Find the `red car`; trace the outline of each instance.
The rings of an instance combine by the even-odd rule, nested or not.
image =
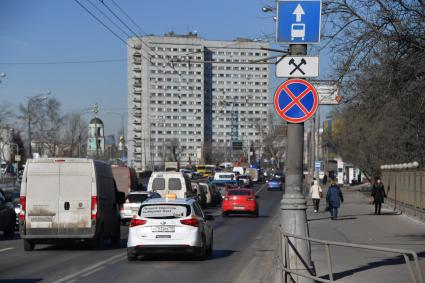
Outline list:
[[[251,213],[257,218],[259,214],[259,207],[256,198],[259,197],[255,195],[253,190],[249,189],[229,189],[226,193],[222,203],[222,209],[224,218],[231,213]]]

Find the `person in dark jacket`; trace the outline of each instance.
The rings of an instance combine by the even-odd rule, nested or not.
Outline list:
[[[380,215],[381,213],[381,206],[383,202],[384,204],[384,198],[386,198],[386,195],[383,183],[382,183],[380,178],[378,177],[377,177],[373,186],[372,189],[371,195],[373,198],[375,206],[375,216],[376,214]]]
[[[326,197],[326,199],[329,204],[329,208],[331,215],[331,219],[333,220],[337,220],[338,211],[338,207],[339,209],[341,203],[343,203],[343,195],[341,189],[339,188],[334,180],[332,180],[331,185],[328,189]]]

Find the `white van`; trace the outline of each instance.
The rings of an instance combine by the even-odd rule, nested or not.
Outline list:
[[[193,190],[191,185],[191,181],[187,175],[183,173],[179,172],[173,172],[169,171],[167,172],[153,172],[149,180],[148,187],[147,191],[153,191],[159,193],[161,197],[165,198],[167,194],[175,194],[177,198],[184,198],[193,196]]]
[[[24,242],[24,250],[33,250],[36,243],[53,243],[65,240],[89,240],[96,247],[102,247],[104,238],[110,238],[113,242],[118,243],[120,239],[120,223],[119,204],[124,203],[124,193],[118,192],[110,165],[103,162],[89,159],[69,158],[44,158],[40,159],[29,159],[26,164],[22,180],[20,196],[21,205],[20,220],[20,235]]]

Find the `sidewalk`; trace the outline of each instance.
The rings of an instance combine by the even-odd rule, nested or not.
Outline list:
[[[411,250],[416,252],[420,260],[423,276],[425,276],[425,224],[402,215],[397,214],[383,206],[381,215],[374,215],[374,207],[367,204],[367,198],[359,192],[343,188],[344,202],[339,210],[339,216],[337,221],[330,220],[329,212],[324,211],[326,205],[325,198],[321,200],[319,213],[314,213],[311,199],[308,199],[308,206],[307,215],[310,237],[318,239],[378,246],[382,247]],[[394,254],[331,246],[331,252],[334,280],[338,279],[338,282],[411,282],[407,268],[402,257]],[[328,279],[325,249],[323,245],[312,243],[311,251],[317,274],[320,277]]]

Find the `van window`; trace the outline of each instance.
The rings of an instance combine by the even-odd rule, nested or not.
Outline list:
[[[153,191],[160,190],[165,190],[165,179],[163,178],[154,178],[153,182],[152,183],[152,189]]]
[[[166,219],[183,218],[189,216],[191,212],[191,209],[189,205],[167,204],[153,204],[151,205],[142,205],[139,212],[140,216],[145,218],[160,219]]]
[[[168,186],[169,190],[181,190],[182,186],[181,185],[181,180],[178,178],[170,178],[169,181]]]

